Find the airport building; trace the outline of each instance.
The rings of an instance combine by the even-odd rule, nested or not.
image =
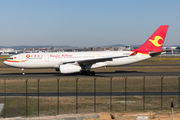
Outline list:
[[[162,51],[163,49],[166,53],[167,54],[180,54],[180,47],[162,47]]]
[[[73,52],[90,51],[117,51],[132,50],[138,48],[136,47],[132,47],[129,45],[124,46],[126,47],[120,47],[122,46],[116,47],[58,47],[42,48],[25,48],[22,50],[15,50],[12,48],[1,48],[0,51],[0,55],[12,55],[22,53],[37,53],[54,52]],[[164,54],[172,55],[175,54],[180,54],[180,47],[162,47],[162,50],[166,51],[165,52]]]
[[[1,48],[0,51],[0,55],[12,55],[20,53],[24,52],[21,50],[15,50],[11,48]]]

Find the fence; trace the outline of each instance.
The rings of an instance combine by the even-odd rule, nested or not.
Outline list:
[[[46,79],[14,79],[12,80],[8,79],[0,80],[0,103],[4,103],[3,110],[0,117],[12,117],[21,116],[28,117],[50,115],[77,113],[107,112],[135,111],[160,110],[165,110],[170,108],[170,99],[172,98],[176,109],[180,107],[180,77],[131,77],[109,78],[87,78],[68,78]]]

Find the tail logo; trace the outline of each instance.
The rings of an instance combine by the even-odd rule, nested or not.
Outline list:
[[[163,40],[164,39],[160,36],[155,36],[155,39],[154,40],[150,39],[148,40],[153,43],[154,46],[159,47],[163,45],[164,44],[159,44],[159,40]]]

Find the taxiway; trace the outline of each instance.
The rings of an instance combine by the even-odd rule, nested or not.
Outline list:
[[[137,76],[180,76],[180,72],[145,72],[129,71],[117,71],[115,72],[96,72],[96,75],[95,76],[83,75],[79,74],[81,73],[67,74],[59,74],[58,72],[50,73],[27,73],[24,75],[23,75],[20,73],[4,73],[0,74],[0,78],[7,78],[5,79],[10,78],[42,78],[46,77],[51,78],[57,77],[55,78],[62,77],[123,77],[132,76],[130,77]]]

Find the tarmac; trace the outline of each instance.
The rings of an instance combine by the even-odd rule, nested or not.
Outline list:
[[[2,73],[0,74],[0,78],[6,78],[4,79],[13,78],[50,78],[54,77],[58,78],[65,77],[109,77],[107,78],[114,77],[123,77],[132,76],[130,77],[137,76],[147,76],[145,77],[150,76],[180,76],[180,72],[145,72],[129,71],[116,71],[114,72],[96,72],[96,75],[95,76],[87,75],[81,75],[80,73],[68,74],[61,74],[57,72],[51,73],[27,73],[24,75],[23,75],[20,73]]]
[[[46,73],[48,72],[38,73],[27,73],[24,75],[23,75],[20,73],[0,73],[0,78],[7,78],[5,79],[12,78],[42,78],[47,77],[45,78],[54,77],[58,77],[56,78],[61,77],[123,77],[132,76],[130,77],[137,76],[180,76],[180,72],[147,72],[131,71],[117,71],[113,72],[96,72],[96,74],[95,76],[87,75],[83,75],[79,73],[67,74],[60,74],[59,72],[55,72],[51,73],[53,72]],[[180,66],[180,64],[162,64],[154,65],[148,64],[150,65],[126,65],[126,67],[143,66]],[[0,68],[9,68],[11,67],[5,66],[0,66]]]

